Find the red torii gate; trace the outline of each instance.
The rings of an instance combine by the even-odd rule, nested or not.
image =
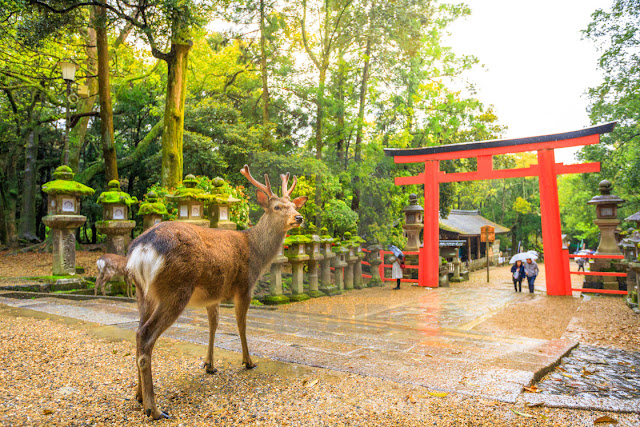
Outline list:
[[[561,227],[558,197],[557,174],[600,172],[600,162],[568,165],[556,163],[554,149],[560,148],[598,144],[601,134],[612,132],[617,122],[605,124],[570,132],[533,137],[472,142],[419,148],[405,149],[385,148],[385,155],[394,157],[395,163],[425,163],[425,171],[417,176],[399,177],[394,180],[397,185],[424,184],[424,244],[420,251],[418,284],[422,286],[437,287],[439,275],[439,183],[538,176],[541,206],[542,237],[544,247],[547,295],[572,295],[569,268],[564,259],[562,249]],[[525,168],[507,169],[493,169],[493,155],[511,154],[530,151],[537,151],[538,163]],[[477,157],[477,171],[456,173],[447,173],[440,170],[440,161]]]

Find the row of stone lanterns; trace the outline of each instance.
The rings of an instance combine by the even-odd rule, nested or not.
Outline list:
[[[316,229],[312,224],[308,230],[308,234],[302,235],[299,229],[293,229],[284,242],[287,250],[281,251],[272,264],[270,272],[270,294],[265,297],[264,302],[270,305],[281,304],[293,301],[301,301],[314,297],[335,295],[351,289],[360,289],[370,286],[381,286],[382,282],[379,274],[378,267],[381,262],[380,257],[381,245],[369,246],[370,254],[369,260],[372,267],[372,277],[368,285],[362,280],[362,266],[361,262],[366,256],[360,247],[364,240],[358,236],[353,236],[349,233],[345,233],[343,241],[339,242],[329,235],[326,228],[321,229],[320,235],[316,234]],[[288,262],[291,266],[292,274],[291,295],[284,295],[282,281],[282,265]],[[304,290],[304,268],[306,264],[308,271],[308,291]],[[331,268],[334,268],[335,284],[332,280]]]

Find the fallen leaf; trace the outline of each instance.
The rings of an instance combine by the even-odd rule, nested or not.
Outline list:
[[[525,390],[532,393],[539,393],[539,391],[535,385],[534,385],[530,387],[523,387],[524,389]]]
[[[125,353],[123,357],[126,357],[131,355],[131,353],[127,352],[126,355]]]
[[[535,403],[526,403],[526,406],[529,407],[539,407],[543,405],[543,403],[542,402],[539,402]]]
[[[49,415],[53,414],[54,411],[49,409],[44,409],[43,411],[43,415]]]
[[[413,395],[409,395],[406,397],[409,402],[413,404],[417,403],[416,402],[416,400]]]
[[[572,380],[573,376],[569,374],[563,373],[562,375],[568,378],[571,378]]]
[[[631,364],[627,362],[618,362],[619,365],[623,365],[627,366]]]
[[[453,352],[451,353],[455,355],[462,354],[462,351],[454,351],[456,352]]]
[[[429,395],[436,397],[444,397],[448,395],[450,393],[446,392],[428,392]]]
[[[511,409],[512,411],[513,412],[518,415],[521,416],[529,418],[533,418],[533,415],[528,414],[517,411],[513,409]]]
[[[608,423],[617,424],[618,422],[617,420],[605,415],[594,420],[594,424],[597,423]]]
[[[311,387],[318,383],[318,379],[315,379],[311,381],[306,382],[308,381],[306,379],[303,383],[303,385],[306,387]]]
[[[566,369],[562,368],[564,367],[558,366],[557,365],[556,370],[558,370],[564,372],[566,372]]]
[[[425,354],[425,357],[433,357],[433,356],[429,354]]]

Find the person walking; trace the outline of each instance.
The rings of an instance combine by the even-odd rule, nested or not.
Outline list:
[[[402,277],[403,277],[404,259],[404,254],[400,254],[397,256],[393,256],[389,258],[392,263],[392,279],[397,279],[397,286],[391,289],[399,290]]]
[[[528,283],[530,293],[534,293],[534,286],[535,280],[539,272],[538,264],[529,257],[524,264],[524,268]]]
[[[511,268],[513,284],[516,292],[522,292],[522,282],[524,278],[525,274],[525,269],[523,264],[521,260],[517,260]]]
[[[578,266],[578,270],[576,271],[581,271],[582,269],[583,273],[585,271],[585,267],[586,259],[584,258],[577,258],[576,262]]]

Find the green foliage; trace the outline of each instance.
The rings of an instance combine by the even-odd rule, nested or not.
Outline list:
[[[358,217],[357,213],[351,210],[344,201],[335,199],[328,201],[323,212],[323,221],[332,234],[340,236],[346,232],[357,228]]]

